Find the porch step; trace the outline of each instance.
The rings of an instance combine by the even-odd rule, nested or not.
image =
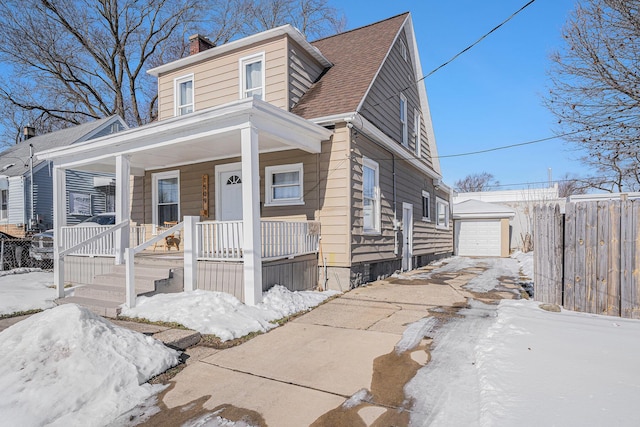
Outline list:
[[[126,288],[124,283],[116,282],[111,282],[116,284],[107,285],[105,284],[95,284],[80,286],[75,289],[74,296],[91,299],[117,302],[121,304],[125,302],[126,298]],[[156,289],[143,288],[137,285],[136,290],[136,295],[143,295],[147,293],[151,293]]]
[[[94,313],[104,317],[116,318],[120,313],[121,309],[120,306],[123,302],[107,301],[90,298],[75,296],[63,298],[54,301],[58,304],[69,304],[71,303],[79,305],[89,309]]]
[[[135,272],[135,280],[136,292],[141,293],[152,292],[156,290],[157,286],[164,286],[169,280],[170,276],[170,272],[168,269],[164,272],[160,272],[156,271],[156,274],[152,276],[143,276]],[[110,274],[100,275],[94,276],[92,285],[120,286],[124,289],[126,282],[126,275],[123,273],[112,273]]]

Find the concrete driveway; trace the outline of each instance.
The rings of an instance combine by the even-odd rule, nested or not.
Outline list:
[[[175,426],[207,414],[259,426],[369,426],[408,425],[412,402],[405,397],[403,387],[429,359],[430,338],[424,334],[425,329],[407,327],[425,319],[433,328],[467,304],[468,298],[500,299],[518,294],[515,278],[502,277],[498,288],[482,294],[465,289],[465,284],[485,270],[477,267],[432,274],[433,267],[426,267],[397,278],[377,282],[351,291],[278,328],[235,347],[223,350],[193,348],[191,362],[172,380],[170,388],[158,399],[162,412],[147,421],[146,425]]]

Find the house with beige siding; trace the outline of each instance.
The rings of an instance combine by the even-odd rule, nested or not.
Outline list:
[[[95,236],[76,239],[59,211],[56,216],[56,236],[67,236],[56,243],[56,282],[59,286],[71,280],[91,282],[87,275],[121,274],[126,282],[126,304],[134,304],[140,287],[135,271],[142,259],[172,255],[181,263],[170,270],[181,278],[180,290],[205,289],[230,292],[251,305],[260,302],[262,291],[278,283],[295,290],[319,287],[345,290],[401,270],[408,270],[453,252],[449,188],[443,184],[411,15],[407,13],[310,43],[295,27],[287,25],[214,47],[203,36],[192,36],[189,56],[147,71],[158,79],[158,121],[108,137],[59,149],[40,152],[37,156],[53,161],[57,194],[65,193],[64,171],[68,168],[116,172],[116,226],[94,231]],[[146,229],[151,240],[132,248],[128,234],[133,224]],[[169,235],[180,237],[180,252],[153,249]],[[101,255],[87,250],[110,238]],[[82,251],[93,256],[81,259]]]

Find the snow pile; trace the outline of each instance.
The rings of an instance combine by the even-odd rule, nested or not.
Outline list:
[[[189,420],[180,427],[254,427],[242,420],[234,422],[221,417],[217,414],[222,411],[216,411],[216,412],[204,415],[197,418],[193,420]]]
[[[599,425],[634,426],[640,424],[635,404],[640,398],[638,354],[640,350],[640,321],[564,311],[560,313],[547,312],[538,307],[539,303],[526,300],[502,300],[498,308],[473,302],[471,309],[460,311],[466,318],[454,319],[437,332],[432,359],[404,388],[416,400],[410,424],[418,426],[488,426]]]
[[[487,292],[497,288],[500,283],[500,278],[507,277],[518,278],[520,267],[518,262],[514,259],[508,258],[483,258],[471,260],[477,262],[476,266],[487,269],[470,280],[463,288],[478,292]]]
[[[276,285],[263,294],[263,302],[254,307],[246,305],[230,294],[200,290],[173,294],[160,294],[150,297],[138,297],[135,308],[123,307],[122,316],[143,318],[153,321],[176,322],[204,334],[212,334],[225,341],[241,337],[253,332],[265,332],[277,326],[273,321],[316,306],[326,299],[339,293],[335,291],[316,292],[308,291],[292,292],[281,286]]]
[[[520,251],[516,251],[511,257],[517,260],[520,264],[522,271],[523,275],[527,276],[528,278],[533,279],[534,270],[533,269],[533,252],[524,253]]]
[[[11,420],[11,425],[30,426],[50,425],[57,426],[78,425],[91,426],[106,425],[118,415],[131,409],[159,391],[162,387],[143,384],[150,378],[164,371],[178,363],[178,353],[152,338],[114,325],[85,309],[71,303],[42,312],[22,321],[0,333],[0,413],[5,421]]]
[[[53,300],[57,298],[56,290],[53,286],[53,274],[49,272],[44,272],[37,270],[25,268],[0,272],[0,315],[9,314],[36,309],[47,309],[55,306]]]

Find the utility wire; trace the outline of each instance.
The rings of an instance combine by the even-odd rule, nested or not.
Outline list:
[[[364,109],[374,108],[394,98],[401,93],[407,90],[417,83],[424,80],[430,76],[455,60],[460,56],[474,47],[491,34],[500,28],[522,11],[535,2],[535,0],[531,0],[524,5],[499,24],[483,35],[477,40],[456,54],[451,58],[408,86],[402,89],[398,92],[374,104],[370,107]]]

